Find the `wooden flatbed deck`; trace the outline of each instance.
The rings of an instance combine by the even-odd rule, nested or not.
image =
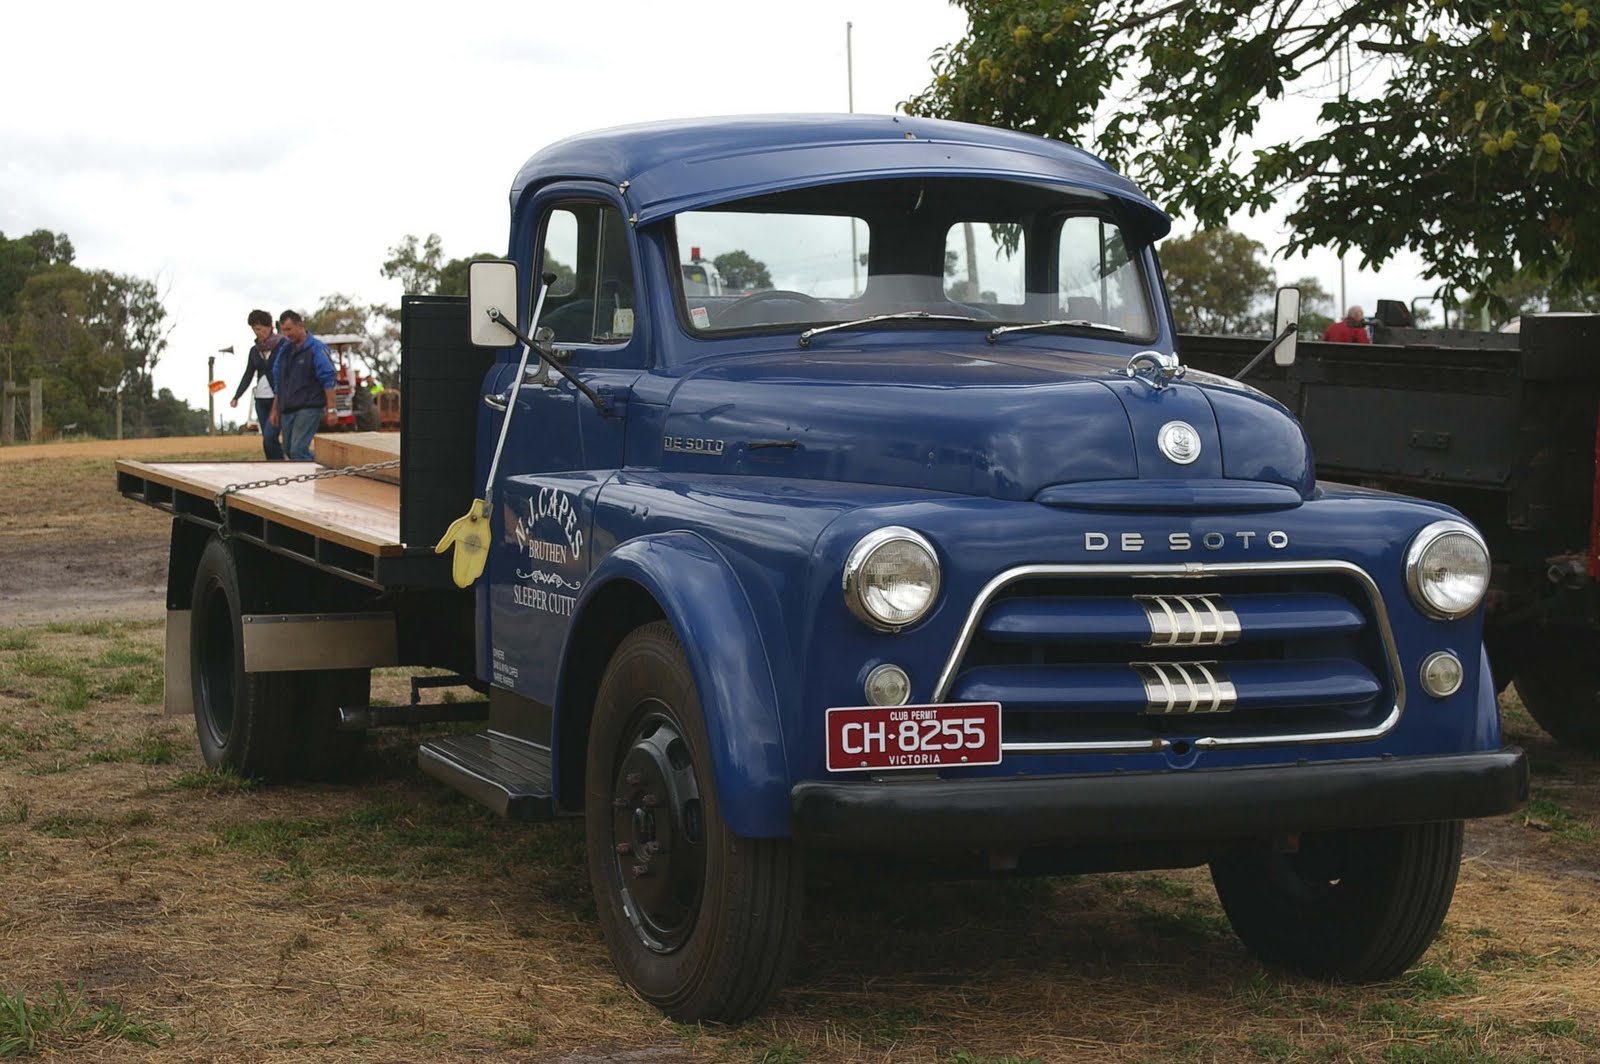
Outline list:
[[[373,556],[400,554],[404,549],[399,540],[399,486],[353,476],[337,477],[242,490],[228,496],[227,506],[236,522],[238,513],[248,513]],[[239,463],[148,463],[124,460],[117,462],[120,485],[122,475],[137,476],[149,486],[163,486],[175,492],[196,496],[214,505],[215,495],[230,485],[280,477],[291,478],[323,471],[315,462]],[[144,500],[159,505],[162,500],[148,497]]]
[[[404,584],[435,585],[437,578],[431,544],[407,545],[400,540],[400,486],[360,476],[346,475],[246,489],[228,495],[226,502],[227,533],[376,587]],[[121,460],[116,464],[118,489],[124,496],[213,527],[221,527],[224,515],[217,508],[216,495],[229,485],[312,474],[326,470],[314,462],[145,462]]]

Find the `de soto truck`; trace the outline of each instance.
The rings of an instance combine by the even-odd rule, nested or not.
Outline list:
[[[477,714],[487,726],[430,739],[418,751],[424,771],[512,818],[583,817],[600,926],[621,979],[675,1019],[735,1021],[758,1011],[781,984],[799,932],[806,857],[841,850],[861,864],[937,854],[977,875],[1207,866],[1238,938],[1264,962],[1317,977],[1381,981],[1415,963],[1441,926],[1455,887],[1464,819],[1511,812],[1527,795],[1526,756],[1504,746],[1481,630],[1490,561],[1479,532],[1450,507],[1317,480],[1306,435],[1283,406],[1247,385],[1182,366],[1155,248],[1170,220],[1129,182],[1083,151],[1023,134],[896,116],[766,116],[646,125],[581,135],[535,153],[512,182],[507,259],[473,264],[470,298],[408,297],[403,310],[404,420],[397,485],[314,465],[119,463],[121,492],[172,512],[166,661],[169,709],[193,714],[206,763],[265,779],[336,771],[377,724]],[[370,706],[370,670],[395,665],[443,669],[484,694],[481,704]],[[765,268],[770,285],[721,295],[684,282],[689,250],[740,252]],[[1284,300],[1276,363],[1293,361],[1294,299]]]

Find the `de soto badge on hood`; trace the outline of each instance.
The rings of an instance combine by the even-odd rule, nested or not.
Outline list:
[[[1161,453],[1176,464],[1185,465],[1193,463],[1199,456],[1201,449],[1201,442],[1198,432],[1190,425],[1181,421],[1174,421],[1166,424],[1159,430],[1157,442]]]

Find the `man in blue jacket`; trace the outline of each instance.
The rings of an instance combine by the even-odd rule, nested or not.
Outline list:
[[[275,398],[271,414],[271,423],[281,426],[284,450],[289,460],[313,460],[312,441],[320,422],[336,417],[335,392],[336,375],[327,347],[308,331],[300,314],[287,309],[279,317],[277,330],[289,340],[289,345],[273,361]]]

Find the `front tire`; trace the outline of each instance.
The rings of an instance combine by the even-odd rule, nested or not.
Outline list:
[[[589,868],[601,924],[613,963],[624,980],[648,1001],[679,1022],[737,1022],[759,1010],[781,984],[794,954],[802,906],[803,874],[799,856],[790,840],[738,838],[723,821],[712,775],[709,742],[693,678],[671,625],[658,621],[631,632],[615,652],[599,685],[588,748],[585,813]]]
[[[1239,939],[1263,962],[1316,978],[1358,982],[1386,980],[1400,975],[1422,956],[1438,932],[1452,900],[1462,851],[1463,828],[1460,820],[1363,830],[1311,833],[1303,836],[1298,853],[1280,853],[1264,847],[1235,851],[1211,863],[1211,872],[1218,896]]]

